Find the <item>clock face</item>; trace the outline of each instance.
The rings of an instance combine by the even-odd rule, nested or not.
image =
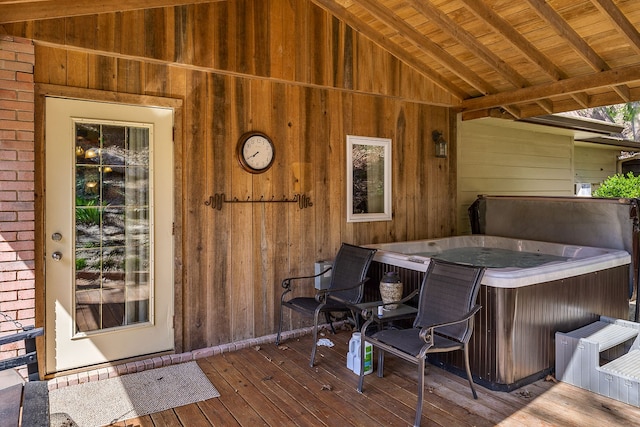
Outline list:
[[[238,146],[238,156],[240,164],[244,169],[252,173],[260,173],[266,171],[273,163],[275,152],[273,144],[269,138],[263,134],[253,132],[245,135],[240,138]]]

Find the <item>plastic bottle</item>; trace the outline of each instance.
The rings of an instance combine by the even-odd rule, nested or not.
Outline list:
[[[361,362],[360,354],[361,336],[361,332],[354,332],[349,342],[349,351],[347,354],[347,367],[358,375],[360,374]],[[371,344],[365,341],[365,375],[373,372],[373,349]]]

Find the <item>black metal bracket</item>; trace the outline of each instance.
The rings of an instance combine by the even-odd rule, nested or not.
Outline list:
[[[252,199],[249,197],[246,199],[239,199],[235,197],[229,200],[226,197],[224,193],[215,193],[214,195],[209,197],[209,199],[204,202],[205,205],[217,210],[221,210],[223,203],[297,203],[300,209],[304,209],[313,206],[310,198],[304,194],[295,194],[291,199],[285,196],[280,199],[275,199],[274,195],[269,199],[265,199],[263,195],[258,199]]]

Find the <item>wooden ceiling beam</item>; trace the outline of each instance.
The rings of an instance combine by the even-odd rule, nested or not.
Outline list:
[[[464,100],[461,107],[463,111],[487,109],[507,104],[515,104],[531,102],[541,99],[584,91],[597,88],[614,86],[631,82],[640,81],[640,65],[632,66],[609,70],[594,74],[574,77],[555,82],[538,85],[502,93]]]
[[[613,86],[612,88],[620,97],[624,102],[625,103],[627,103],[631,101],[630,91],[627,85],[618,85],[617,86]]]
[[[428,55],[435,61],[440,63],[443,66],[483,94],[495,93],[498,91],[475,73],[470,71],[466,66],[435,43],[402,20],[389,9],[380,5],[376,0],[358,0],[358,3],[377,19],[398,33]]]
[[[554,80],[558,80],[569,77],[561,70],[548,58],[538,50],[523,36],[519,33],[506,21],[499,16],[488,6],[484,2],[475,0],[461,0],[465,5],[467,9],[484,22],[495,31],[500,34],[515,48],[519,51],[531,62],[537,65],[543,71]]]
[[[339,5],[333,0],[312,0],[313,3],[325,10],[344,22],[358,32],[362,34],[413,69],[419,73],[432,81],[437,85],[460,100],[468,98],[469,94],[461,90],[443,77],[438,73],[427,65],[417,60],[412,56],[408,54],[364,22],[356,17],[345,8]]]
[[[517,88],[531,86],[530,82],[507,64],[500,58],[482,44],[477,41],[477,38],[463,29],[430,2],[430,0],[408,0],[408,4],[428,19],[434,22],[441,29],[455,39],[467,49],[482,60]],[[541,107],[551,113],[552,101],[539,100],[538,103]],[[517,109],[509,110],[516,107],[503,106],[514,116],[518,118],[519,112]]]
[[[448,34],[473,54],[483,61],[512,84],[519,88],[531,85],[525,78],[482,44],[478,42],[475,37],[463,29],[430,2],[430,0],[408,0],[408,4],[428,19],[435,23],[440,29]]]
[[[527,59],[535,64],[551,78],[556,81],[568,78],[569,76],[538,50],[506,21],[499,16],[488,6],[482,2],[474,0],[462,0],[469,10],[478,18],[484,21],[488,26],[501,35],[527,58]],[[583,93],[575,93],[571,95],[582,107],[587,109],[588,95]],[[540,99],[536,101],[544,110],[548,110],[549,106],[552,102]]]
[[[517,120],[517,119],[521,118],[521,114],[520,110],[517,106],[513,105],[506,105],[501,107],[503,111],[509,114],[512,118]]]
[[[581,36],[571,27],[567,23],[545,0],[527,0],[536,13],[544,20],[549,23],[562,38],[566,40],[581,57],[597,72],[610,70],[609,66]],[[623,102],[629,102],[629,88],[623,85],[613,87],[613,89],[621,98]],[[613,9],[609,7],[609,11],[613,13]]]
[[[0,1],[0,24],[16,22],[97,14],[133,10],[202,3],[211,3],[228,0],[145,0],[111,1],[77,0],[73,2],[65,2],[63,8],[57,0],[21,1],[5,1]]]
[[[536,101],[537,104],[542,108],[549,114],[551,114],[554,112],[553,107],[553,102],[549,99],[541,99]]]
[[[583,92],[581,93],[575,93],[571,94],[571,97],[584,109],[589,108],[590,102],[589,95]]]
[[[630,45],[636,52],[636,54],[640,54],[640,32],[635,27],[612,1],[613,0],[592,0],[592,2],[600,11],[603,15],[607,16],[616,29],[627,39]]]
[[[465,112],[461,113],[461,118],[463,121],[470,120],[480,119],[489,117],[510,120],[516,120],[516,117],[512,116],[508,111],[500,107],[481,110]]]
[[[527,0],[535,12],[545,21],[551,25],[559,35],[571,45],[576,53],[582,57],[595,71],[605,71],[611,68],[606,63],[577,32],[576,33],[557,12],[543,0]]]

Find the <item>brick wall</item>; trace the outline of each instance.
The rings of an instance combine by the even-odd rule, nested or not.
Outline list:
[[[35,316],[34,241],[34,46],[30,40],[0,35],[0,336],[16,331],[15,323],[6,320],[1,314],[5,314],[25,325],[33,325]],[[23,349],[8,345],[0,348],[0,359],[17,355]]]

